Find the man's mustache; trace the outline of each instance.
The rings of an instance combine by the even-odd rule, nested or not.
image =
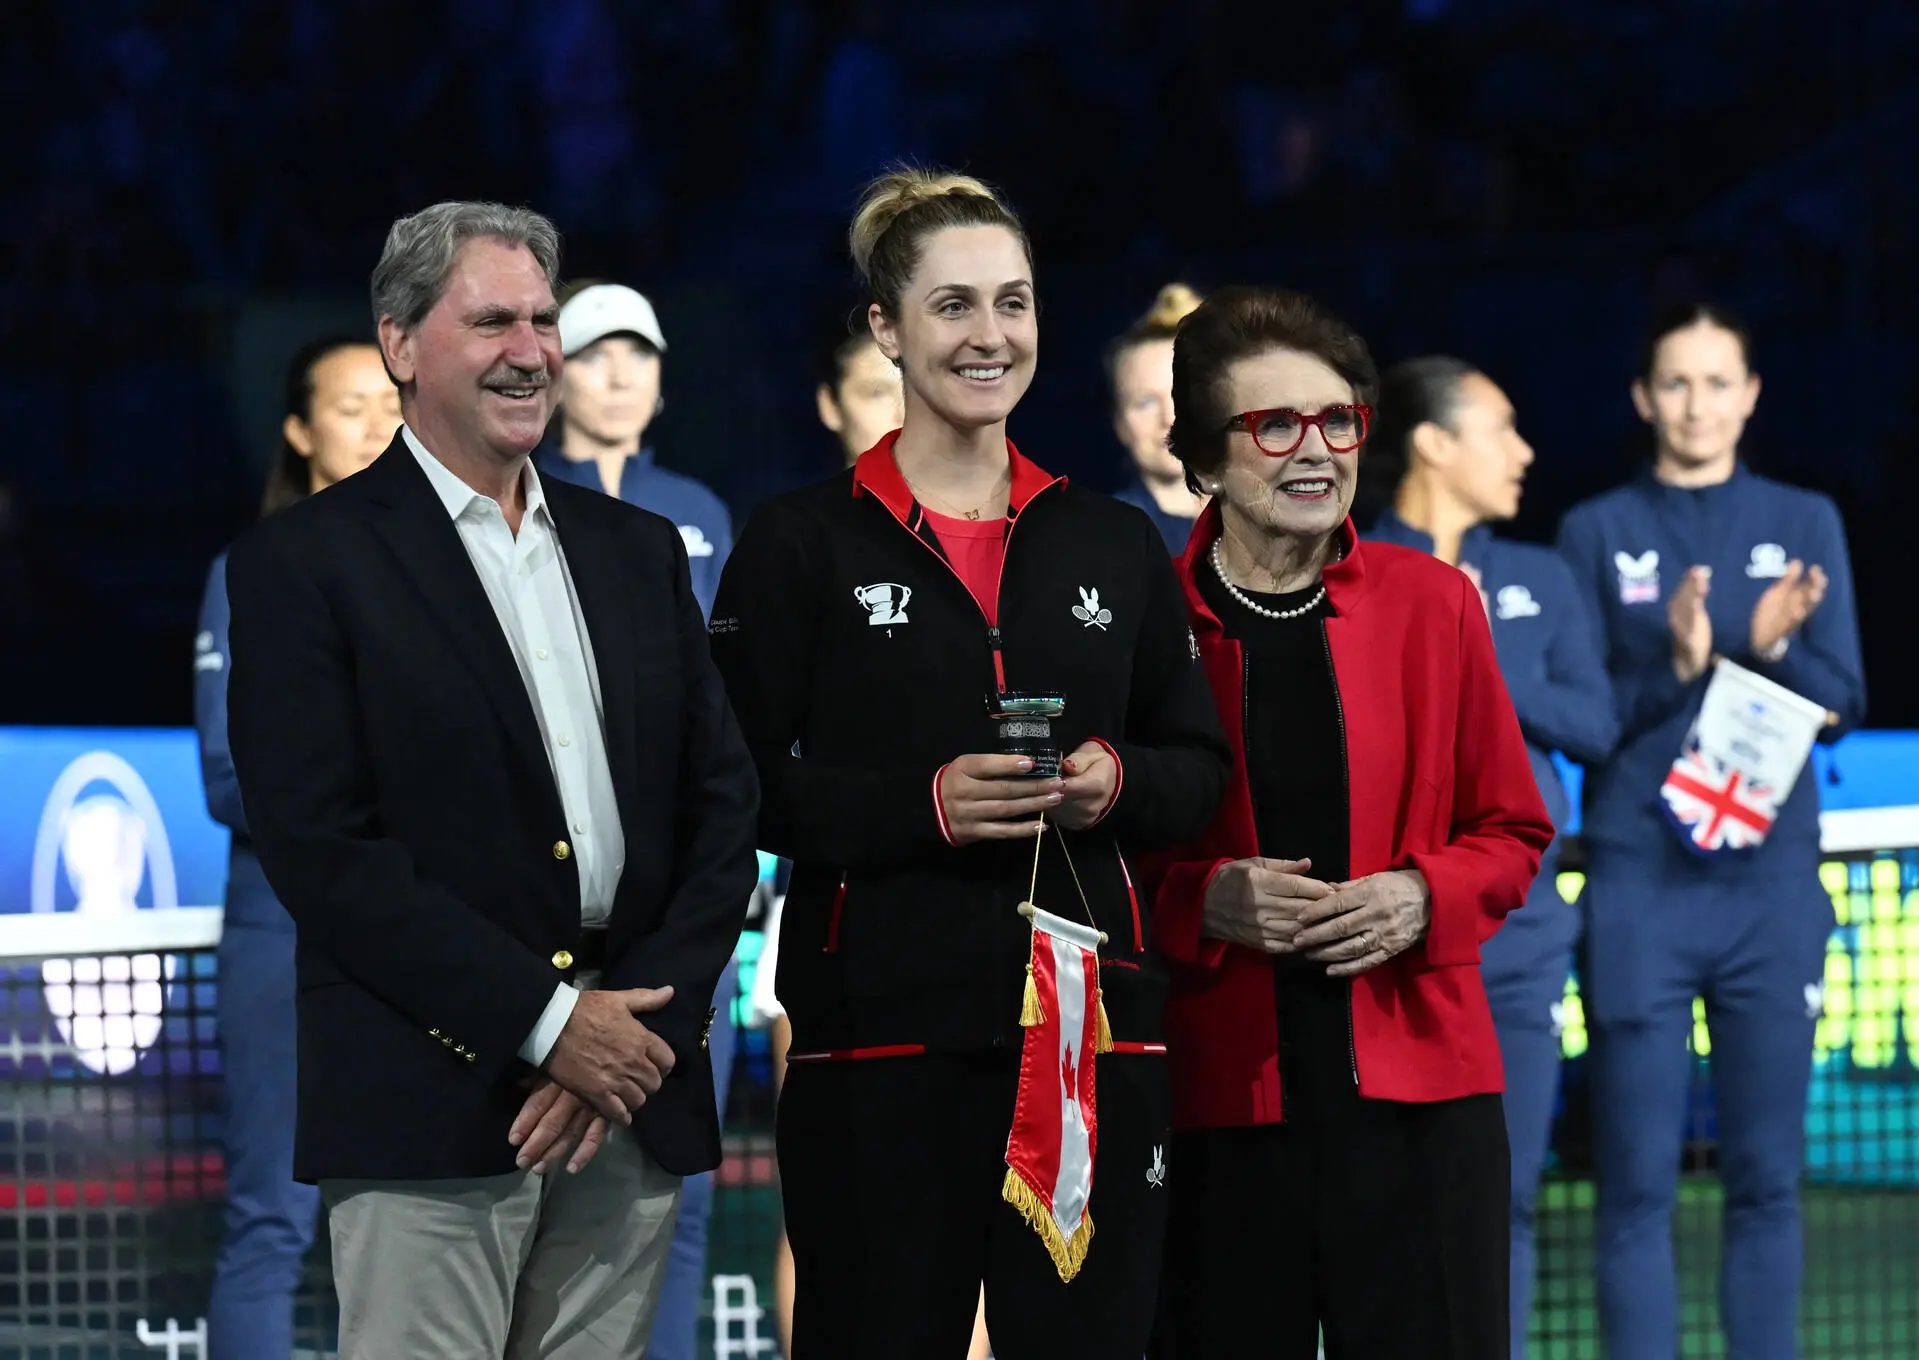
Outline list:
[[[521,387],[544,388],[550,384],[550,374],[544,366],[536,369],[524,369],[510,365],[504,365],[490,371],[482,381],[484,387]]]

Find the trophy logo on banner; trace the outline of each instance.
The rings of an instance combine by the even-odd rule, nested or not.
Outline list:
[[[78,757],[58,776],[43,807],[32,863],[30,907],[35,914],[61,911],[58,888],[62,871],[76,914],[105,922],[141,911],[137,896],[147,886],[152,909],[169,910],[179,905],[171,847],[158,806],[141,776],[122,757],[99,750]],[[152,953],[45,959],[41,966],[44,1000],[56,1029],[87,1069],[112,1076],[129,1071],[160,1035],[166,982],[174,975],[174,959]]]

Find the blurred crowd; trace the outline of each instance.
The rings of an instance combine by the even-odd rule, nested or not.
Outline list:
[[[1277,277],[1334,298],[1389,350],[1470,349],[1532,394],[1544,437],[1604,447],[1632,433],[1630,419],[1541,400],[1552,374],[1519,318],[1586,313],[1554,359],[1561,372],[1622,351],[1664,254],[1686,256],[1666,291],[1733,296],[1753,318],[1772,362],[1891,379],[1919,338],[1893,301],[1919,282],[1902,248],[1919,203],[1893,168],[1919,120],[1919,9],[1894,3],[1572,4],[1543,0],[1375,0],[1311,10],[1239,0],[1077,0],[989,9],[942,0],[697,0],[642,6],[607,0],[443,0],[398,8],[362,0],[109,0],[17,6],[0,41],[0,101],[28,138],[0,172],[0,341],[11,361],[0,372],[0,588],[0,618],[103,680],[88,707],[159,722],[185,701],[174,678],[130,685],[127,666],[177,678],[202,562],[252,510],[267,448],[243,416],[246,350],[271,374],[299,337],[261,344],[243,324],[269,299],[338,298],[327,326],[357,315],[368,266],[393,215],[439,198],[483,196],[540,207],[566,231],[569,272],[646,280],[690,333],[666,423],[694,422],[735,451],[696,467],[740,511],[770,488],[806,477],[802,367],[820,309],[846,285],[840,225],[856,185],[893,158],[959,165],[987,175],[1019,205],[1047,257],[1056,354],[1076,350],[1070,377],[1054,362],[1025,419],[1057,436],[1099,391],[1095,349],[1163,278]],[[1883,403],[1828,417],[1849,449],[1912,436],[1915,413]],[[0,667],[0,705],[36,719],[71,715],[23,678],[27,645]],[[1611,466],[1538,498],[1543,517],[1614,476]],[[1113,449],[1088,440],[1080,475],[1118,473]],[[1884,494],[1857,456],[1836,493]],[[1820,416],[1775,403],[1781,431]],[[775,284],[804,302],[768,307]]]
[[[1211,247],[1271,232],[1501,235],[1542,227],[1598,228],[1697,206],[1872,103],[1919,49],[1919,24],[1906,6],[1748,1],[1739,5],[1555,4],[1539,0],[1370,0],[1314,14],[1241,0],[1084,0],[994,9],[945,2],[904,7],[877,0],[695,0],[649,7],[594,0],[468,0],[394,8],[358,0],[217,4],[200,0],[124,0],[92,6],[27,5],[0,42],[6,97],[39,133],[8,169],[10,287],[45,279],[83,290],[162,282],[218,287],[329,286],[360,273],[394,204],[426,202],[480,182],[500,200],[538,202],[577,235],[613,233],[647,257],[708,238],[711,223],[770,212],[832,232],[852,188],[878,164],[901,155],[990,166],[1051,239],[1105,244],[1123,200],[1127,235],[1156,230]]]

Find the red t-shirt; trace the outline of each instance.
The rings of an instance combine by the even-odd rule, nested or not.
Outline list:
[[[935,532],[953,568],[974,597],[991,625],[997,627],[997,602],[1003,563],[1007,526],[1005,518],[971,520],[938,514],[922,506],[922,510]]]

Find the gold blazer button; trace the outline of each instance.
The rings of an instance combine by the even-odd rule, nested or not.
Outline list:
[[[571,968],[575,958],[568,950],[562,949],[553,955],[551,961],[555,968],[564,971]]]
[[[572,852],[567,842],[562,840],[555,842],[552,848],[552,854],[557,861],[565,861],[569,859]]]

